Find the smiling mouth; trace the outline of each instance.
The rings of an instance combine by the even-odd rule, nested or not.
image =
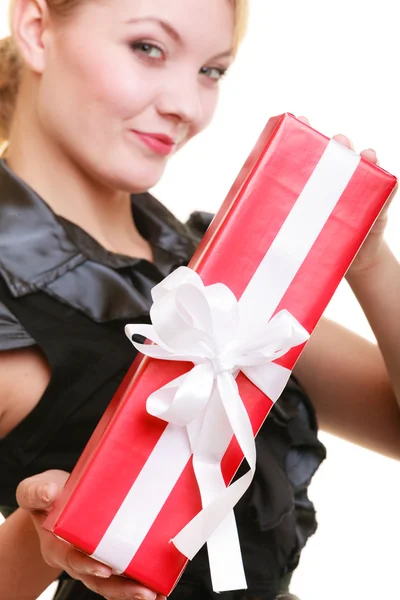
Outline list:
[[[164,134],[150,133],[145,133],[135,130],[130,131],[146,146],[156,154],[163,156],[167,156],[173,153],[176,148],[177,144],[173,139],[168,136]]]

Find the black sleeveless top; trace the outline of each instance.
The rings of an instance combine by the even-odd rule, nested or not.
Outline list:
[[[37,344],[46,355],[52,371],[51,381],[37,406],[12,432],[0,441],[0,506],[15,509],[15,488],[23,478],[51,468],[71,470],[135,356],[135,350],[124,334],[125,323],[149,322],[150,289],[174,269],[187,263],[212,216],[205,213],[194,213],[187,224],[183,225],[163,206],[148,193],[132,197],[132,215],[140,232],[149,242],[154,252],[154,263],[108,252],[79,227],[54,214],[48,206],[1,161],[0,166],[0,351],[23,348]],[[293,377],[257,436],[258,463],[254,483],[235,508],[249,589],[245,592],[214,595],[211,590],[206,550],[202,550],[189,565],[170,600],[205,600],[209,598],[243,599],[248,598],[273,599],[280,588],[282,579],[296,568],[301,550],[316,527],[315,511],[306,494],[310,479],[325,456],[325,450],[316,435],[317,428],[313,408]],[[68,598],[79,599],[99,598],[76,583]]]

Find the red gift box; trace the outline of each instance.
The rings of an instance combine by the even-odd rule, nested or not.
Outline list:
[[[261,327],[282,310],[288,311],[307,331],[311,333],[396,184],[394,177],[288,114],[270,120],[189,265],[200,277],[205,286],[224,283],[238,300],[244,314],[256,315]],[[147,398],[165,385],[190,371],[193,366],[187,362],[165,361],[138,356],[90,440],[55,507],[46,521],[45,527],[61,538],[161,594],[170,594],[186,565],[187,558],[171,541],[203,508],[184,429],[149,414],[146,409]],[[256,434],[277,398],[269,398],[240,370],[236,379],[240,395]],[[243,452],[234,436],[223,454],[220,471],[227,486],[243,459]],[[300,344],[274,362],[290,373],[304,345]]]

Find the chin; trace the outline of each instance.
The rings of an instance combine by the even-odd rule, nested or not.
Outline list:
[[[158,184],[165,170],[165,164],[160,168],[156,168],[154,167],[146,169],[140,166],[136,169],[129,164],[129,168],[121,169],[121,167],[116,168],[113,174],[107,178],[108,182],[107,183],[116,189],[134,194],[137,194],[146,192],[157,184]]]

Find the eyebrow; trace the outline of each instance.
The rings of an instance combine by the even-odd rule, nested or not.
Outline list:
[[[175,42],[182,46],[185,44],[181,36],[171,24],[164,20],[156,17],[144,17],[142,18],[132,18],[126,21],[126,24],[131,24],[145,22],[150,22],[158,24]],[[233,56],[233,51],[234,50],[230,49],[217,55],[212,59],[218,59],[225,58]]]
[[[213,57],[215,59],[228,58],[232,58],[234,53],[233,54],[233,50],[230,49]]]
[[[178,44],[183,45],[183,40],[179,33],[166,21],[163,20],[156,17],[144,17],[142,18],[132,18],[126,21],[126,24],[130,24],[144,22],[152,22],[158,24],[169,36],[175,40]]]

